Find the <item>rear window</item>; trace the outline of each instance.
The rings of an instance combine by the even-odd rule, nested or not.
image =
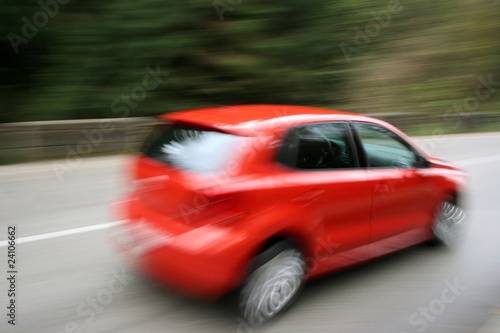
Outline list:
[[[155,126],[145,143],[142,150],[145,155],[151,158],[179,169],[202,173],[214,172],[222,169],[228,159],[231,152],[242,138],[238,136],[211,130],[203,129],[188,125],[165,124]]]

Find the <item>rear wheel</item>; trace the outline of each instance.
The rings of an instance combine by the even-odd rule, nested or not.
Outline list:
[[[294,302],[303,286],[306,270],[305,259],[301,252],[289,242],[284,241],[274,245],[264,251],[256,258],[255,267],[247,279],[242,289],[240,296],[240,312],[243,318],[251,325],[255,327],[261,325],[272,318],[286,310]]]
[[[446,245],[448,247],[453,248],[460,244],[463,240],[465,232],[465,210],[456,203],[456,200],[446,200],[440,204],[437,210],[434,223],[432,229],[433,234],[437,243]]]

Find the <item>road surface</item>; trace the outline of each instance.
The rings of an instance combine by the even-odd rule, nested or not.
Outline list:
[[[296,304],[283,316],[261,328],[253,330],[242,322],[231,298],[211,303],[188,299],[160,289],[133,271],[114,251],[107,239],[112,219],[107,206],[127,189],[126,165],[131,158],[122,156],[77,160],[62,174],[54,171],[53,161],[0,167],[0,256],[1,332],[122,332],[281,332],[402,333],[425,332],[448,333],[475,332],[500,304],[500,133],[446,136],[441,138],[419,138],[420,142],[436,156],[453,161],[465,168],[470,176],[469,211],[470,230],[467,242],[456,252],[425,246],[419,246],[362,266],[324,277],[309,283]],[[7,250],[7,225],[16,225],[17,248],[16,325],[7,324],[9,276],[6,272]]]

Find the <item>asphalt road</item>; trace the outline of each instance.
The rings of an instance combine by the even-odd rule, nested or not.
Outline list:
[[[160,289],[132,271],[114,251],[107,240],[111,218],[108,207],[109,203],[120,196],[127,187],[127,178],[124,172],[128,157],[109,157],[83,160],[58,177],[51,162],[0,167],[0,332],[249,332],[253,331],[240,320],[231,297],[212,304],[188,299]],[[468,171],[470,178],[469,209],[470,228],[467,242],[454,253],[441,248],[419,246],[362,266],[327,276],[309,283],[296,304],[283,316],[256,331],[261,332],[331,332],[353,333],[475,332],[500,302],[500,133],[490,133],[418,139],[437,156],[456,162]],[[16,225],[17,247],[16,326],[8,324],[7,248],[5,243],[8,225]]]

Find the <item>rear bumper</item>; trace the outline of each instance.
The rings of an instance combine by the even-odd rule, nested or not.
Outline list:
[[[143,220],[126,220],[120,225],[113,228],[110,232],[111,241],[127,259],[140,271],[154,280],[178,292],[201,298],[216,299],[224,295],[240,285],[245,275],[249,259],[245,255],[242,246],[235,235],[225,228],[214,226],[204,226],[178,235],[170,234],[164,227],[160,228],[153,223]]]

